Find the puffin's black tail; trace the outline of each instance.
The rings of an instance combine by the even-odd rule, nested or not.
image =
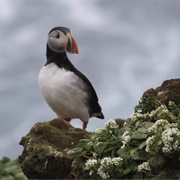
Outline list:
[[[96,116],[97,118],[104,119],[104,116],[102,112],[100,112],[99,115]]]
[[[100,113],[94,113],[90,116],[92,117],[96,117],[102,119],[104,119],[104,116],[102,112],[98,112]]]
[[[65,121],[69,122],[72,120],[70,118],[64,118],[64,120],[67,120]]]

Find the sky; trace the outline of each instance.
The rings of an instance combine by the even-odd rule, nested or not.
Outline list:
[[[1,119],[0,134],[0,157],[7,156],[15,159],[22,152],[22,148],[19,144],[22,137],[26,135],[35,123],[46,121],[56,118],[56,116],[48,106],[41,95],[37,82],[38,75],[40,70],[46,62],[46,45],[48,32],[55,26],[64,26],[69,28],[79,47],[79,54],[75,55],[67,54],[74,66],[86,75],[93,85],[99,98],[99,102],[105,116],[105,120],[100,120],[96,118],[90,119],[87,130],[92,131],[102,127],[109,119],[120,118],[128,119],[134,111],[134,106],[137,105],[140,98],[145,91],[150,88],[155,88],[161,85],[165,79],[179,78],[180,74],[180,53],[179,49],[180,45],[180,2],[171,0],[150,0],[144,1],[140,0],[130,1],[132,0],[122,1],[124,0],[84,1],[28,1],[22,0],[0,1],[0,40],[0,114]],[[76,127],[82,127],[82,122],[77,119],[71,122]]]

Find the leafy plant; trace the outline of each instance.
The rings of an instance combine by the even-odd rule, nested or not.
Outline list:
[[[135,112],[143,113],[150,112],[155,109],[160,105],[160,102],[158,101],[154,98],[150,96],[145,96],[141,97],[141,98],[138,105],[136,105],[134,109],[135,109]]]
[[[0,179],[3,180],[27,180],[27,179],[23,173],[21,169],[20,165],[17,160],[11,160],[7,157],[3,157],[2,161],[1,159],[0,162]]]
[[[172,164],[168,162],[177,162],[180,158],[180,107],[170,101],[168,107],[158,102],[154,103],[153,99],[147,99],[140,102],[138,108],[126,122],[123,128],[119,129],[115,121],[111,120],[107,122],[104,128],[98,129],[92,134],[90,139],[85,139],[80,141],[76,148],[69,151],[70,155],[78,155],[84,159],[84,164],[83,169],[85,178],[96,179],[136,179],[151,178],[168,169],[168,168],[172,169]],[[174,163],[173,167],[175,170],[180,168],[180,163]]]

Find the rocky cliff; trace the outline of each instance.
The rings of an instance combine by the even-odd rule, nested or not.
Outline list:
[[[165,143],[161,138],[158,140],[156,149],[147,144],[147,139],[156,136],[156,134],[153,135],[153,128],[161,118],[164,118],[169,126],[175,126],[172,124],[177,124],[176,127],[177,132],[180,132],[180,111],[180,79],[166,80],[160,87],[153,89],[149,89],[144,93],[140,102],[135,108],[135,112],[134,117],[129,118],[124,125],[124,120],[119,119],[115,122],[120,126],[113,126],[112,128],[110,123],[105,128],[92,134],[81,129],[75,128],[62,119],[55,119],[48,122],[43,122],[35,124],[27,135],[23,137],[20,143],[24,148],[22,155],[19,156],[19,161],[21,164],[22,170],[29,179],[64,179],[101,178],[113,178],[117,179],[138,178],[143,179],[147,178],[156,179],[176,179],[180,178],[180,164],[179,166],[180,150],[178,147],[169,155],[163,151],[163,146]],[[102,160],[106,161],[108,156],[111,162],[109,166],[112,170],[104,169],[104,172],[101,168],[102,164]],[[88,164],[88,160],[94,160],[96,167],[93,171],[94,166]],[[167,130],[157,126],[158,132],[162,134]],[[97,138],[101,138],[102,145],[97,145]],[[164,114],[164,109],[160,109],[162,106],[166,108],[169,114]],[[180,134],[176,136],[178,144],[180,141]],[[118,170],[115,174],[120,174],[116,176],[113,173],[117,168],[119,166]],[[160,115],[152,114],[155,112],[160,113]],[[129,151],[130,152],[126,157],[125,154]],[[126,164],[122,161],[126,158]],[[169,162],[171,166],[167,166]],[[168,104],[172,101],[171,105]],[[135,119],[136,123],[133,124]],[[135,117],[136,115],[140,117]],[[98,169],[102,170],[101,172]]]

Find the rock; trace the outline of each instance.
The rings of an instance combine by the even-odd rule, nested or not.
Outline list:
[[[19,156],[19,161],[21,164],[22,170],[28,179],[72,179],[71,166],[74,159],[69,155],[68,155],[67,151],[75,147],[80,139],[88,139],[90,134],[90,133],[79,128],[75,128],[70,124],[66,121],[62,119],[55,119],[48,122],[43,122],[35,124],[27,135],[23,137],[20,143],[24,148],[21,156]]]
[[[166,105],[170,102],[168,101],[172,101],[174,102],[178,105],[180,105],[180,79],[170,79],[172,80],[167,80],[163,82],[161,86],[160,86],[155,89],[152,88],[146,91],[143,95],[143,97],[153,97],[159,101]]]
[[[157,174],[162,171],[164,167],[167,162],[166,163],[166,158],[162,155],[156,154],[158,155],[156,155],[152,157],[148,160],[150,166],[154,174]]]
[[[125,122],[125,120],[120,118],[115,119],[116,122],[119,127],[119,128],[123,128],[123,126]]]
[[[163,171],[159,173],[156,177],[152,178],[152,180],[164,180],[167,179],[165,180],[179,179],[178,177],[179,173],[177,171],[173,171],[165,170],[167,171]]]

